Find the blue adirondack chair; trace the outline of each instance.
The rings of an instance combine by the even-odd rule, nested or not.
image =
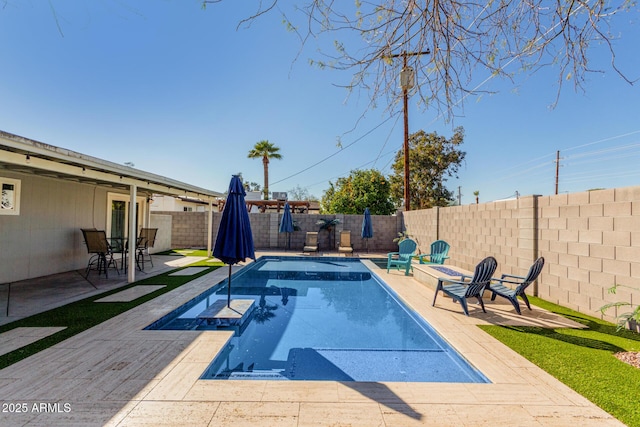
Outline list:
[[[409,273],[413,256],[417,248],[417,243],[411,239],[405,239],[398,243],[400,251],[388,253],[387,272],[389,272],[390,268],[395,268],[399,270],[404,269],[405,271],[405,275],[409,275]]]
[[[448,254],[450,246],[446,241],[442,240],[436,240],[431,244],[430,249],[430,253],[426,254],[422,254],[418,255],[420,264],[444,264],[444,261],[449,258]]]
[[[436,299],[439,291],[451,297],[456,301],[460,303],[465,315],[469,315],[467,303],[467,298],[475,297],[478,301],[482,308],[483,312],[486,312],[482,298],[485,288],[489,283],[497,267],[497,260],[493,257],[487,257],[476,266],[474,276],[467,282],[462,280],[458,281],[443,278],[439,278],[432,306],[435,306]],[[445,287],[444,283],[451,283]],[[466,278],[463,275],[462,279]]]
[[[525,293],[526,288],[537,279],[544,265],[545,261],[543,257],[539,257],[530,268],[526,277],[504,274],[498,279],[494,279],[486,287],[486,292],[492,292],[491,301],[495,300],[496,296],[500,296],[505,298],[510,301],[516,310],[517,314],[522,315],[517,296],[521,297],[530,311],[531,309],[530,303]],[[506,283],[516,287],[514,288],[504,285]]]

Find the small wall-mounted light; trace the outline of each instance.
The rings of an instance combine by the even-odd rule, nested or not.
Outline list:
[[[26,163],[29,164],[31,160],[31,159],[29,154],[27,154],[26,157]]]
[[[85,175],[86,175],[86,171],[85,167],[82,167],[82,174]]]

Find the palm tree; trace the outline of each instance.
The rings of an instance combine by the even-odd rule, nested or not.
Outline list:
[[[262,158],[264,170],[264,200],[268,200],[269,196],[268,164],[270,159],[281,159],[282,155],[278,153],[280,148],[271,143],[267,140],[263,140],[256,143],[254,147],[250,151],[247,158]]]
[[[476,200],[476,204],[480,203],[479,202],[479,190],[478,192],[477,190],[473,192],[474,195]]]

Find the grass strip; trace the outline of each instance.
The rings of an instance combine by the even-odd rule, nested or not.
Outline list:
[[[211,262],[201,261],[155,276],[145,279],[50,310],[0,326],[0,333],[19,327],[40,327],[63,326],[67,328],[33,343],[0,356],[0,370],[54,345],[144,303],[173,290],[224,265],[220,262]],[[129,302],[94,303],[95,300],[114,294],[138,285],[166,285],[160,289]],[[169,276],[169,275],[185,268],[194,266],[204,266],[209,268],[196,274],[188,276]]]
[[[616,331],[616,325],[534,297],[530,297],[532,304],[587,326],[586,329],[525,327],[482,325],[482,329],[618,419],[629,426],[640,427],[640,406],[638,402],[638,390],[640,390],[640,370],[617,359],[613,354],[624,351],[640,351],[640,335],[627,330]]]

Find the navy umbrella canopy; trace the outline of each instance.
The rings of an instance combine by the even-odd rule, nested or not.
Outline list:
[[[289,234],[287,236],[288,240],[287,247],[289,250],[290,246],[290,233],[294,231],[293,220],[291,214],[289,203],[285,203],[284,208],[283,216],[280,225],[279,232],[281,233],[285,232]]]
[[[219,227],[213,252],[213,255],[229,266],[228,293],[228,306],[230,305],[231,283],[231,265],[243,261],[247,258],[255,259],[254,245],[249,217],[244,198],[246,193],[242,184],[238,176],[234,175],[231,180],[228,193]]]
[[[363,221],[362,226],[361,237],[367,239],[372,238],[373,236],[373,228],[372,221],[370,213],[369,208],[365,208]],[[367,252],[368,250],[368,239],[367,241]]]

